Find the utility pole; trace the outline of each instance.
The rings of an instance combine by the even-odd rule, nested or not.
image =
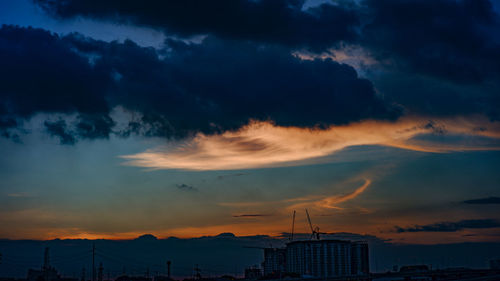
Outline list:
[[[96,276],[95,259],[95,243],[93,243],[92,246],[92,281],[96,281]]]
[[[98,273],[98,281],[103,281],[103,268],[104,270],[102,263],[102,261],[99,266]]]
[[[167,277],[170,278],[171,278],[171,261],[167,261]]]
[[[49,247],[47,247],[45,248],[44,257],[44,263],[43,268],[46,272],[50,267],[50,260],[49,251]]]
[[[45,281],[48,281],[49,279],[50,262],[49,255],[49,247],[47,247],[45,248],[44,257],[44,264],[42,270],[44,274],[45,278]]]

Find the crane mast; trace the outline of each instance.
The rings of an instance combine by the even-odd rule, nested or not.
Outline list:
[[[315,239],[320,240],[320,234],[328,234],[323,232],[318,231],[320,230],[319,227],[316,227],[314,228],[311,221],[309,213],[307,209],[305,209],[309,225],[312,233],[311,235],[311,239]]]
[[[295,218],[296,212],[294,209],[292,219],[292,225],[291,234],[289,240],[292,241],[293,241],[294,230]]]

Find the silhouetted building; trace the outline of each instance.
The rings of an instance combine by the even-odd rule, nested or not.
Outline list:
[[[49,248],[47,246],[45,249],[44,258],[44,262],[42,267],[41,270],[31,269],[28,270],[27,281],[58,281],[61,279],[56,269],[50,265],[50,263]]]
[[[497,260],[490,260],[490,269],[495,270],[500,270],[500,259],[495,259]]]
[[[426,265],[411,265],[409,266],[401,266],[400,270],[398,271],[401,273],[424,273],[429,271],[429,267]]]
[[[152,281],[152,279],[151,278],[136,276],[130,276],[124,275],[115,279],[115,281]]]
[[[0,277],[0,281],[26,281],[26,279],[22,278],[6,277]],[[1,263],[1,259],[0,261]]]
[[[30,269],[28,270],[27,281],[57,281],[61,278],[60,277],[57,272],[54,268],[51,268],[47,269],[38,270],[34,269]]]
[[[154,281],[173,281],[175,280],[167,276],[155,276],[154,279]]]
[[[353,242],[351,245],[351,275],[366,275],[370,273],[369,266],[369,257],[368,244],[365,242]]]
[[[282,248],[264,248],[264,258],[263,267],[265,276],[269,275],[273,275],[280,274],[285,272],[286,264],[286,256],[287,250]]]
[[[104,269],[102,263],[100,263],[98,270],[98,281],[103,281],[103,271]]]
[[[245,279],[250,280],[256,280],[261,278],[262,276],[262,270],[259,268],[255,267],[245,268]]]
[[[287,254],[286,258],[287,262],[287,271],[293,273],[303,276],[326,277],[338,277],[351,275],[351,241],[333,240],[310,240],[308,241],[298,241],[290,242],[287,246]]]

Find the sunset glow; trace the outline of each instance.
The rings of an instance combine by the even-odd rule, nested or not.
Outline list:
[[[365,121],[342,126],[333,126],[327,129],[309,129],[293,127],[281,127],[268,122],[253,122],[234,132],[230,131],[219,135],[208,135],[200,134],[177,147],[164,149],[158,148],[131,155],[121,156],[129,161],[124,164],[128,165],[156,169],[217,170],[232,170],[293,165],[299,165],[298,161],[326,156],[351,146],[374,145],[387,146],[423,152],[443,153],[454,151],[493,150],[500,149],[499,141],[500,137],[498,124],[490,123],[483,118],[461,119],[442,119],[408,118],[395,122]],[[465,144],[461,143],[456,145],[446,143],[417,141],[412,139],[420,135],[450,135],[481,136],[491,138],[487,143],[475,144]]]

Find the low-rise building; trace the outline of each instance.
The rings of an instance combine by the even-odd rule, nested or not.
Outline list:
[[[250,267],[245,269],[245,279],[248,280],[256,280],[261,278],[262,276],[262,271],[260,268],[254,267]]]
[[[500,270],[500,259],[496,259],[494,260],[490,260],[490,269],[495,270]]]
[[[286,260],[287,250],[284,248],[264,248],[264,257],[263,268],[265,276],[272,275],[278,275],[286,271]]]
[[[369,257],[368,244],[365,242],[352,242],[351,245],[351,275],[367,275],[370,273],[369,264]]]

